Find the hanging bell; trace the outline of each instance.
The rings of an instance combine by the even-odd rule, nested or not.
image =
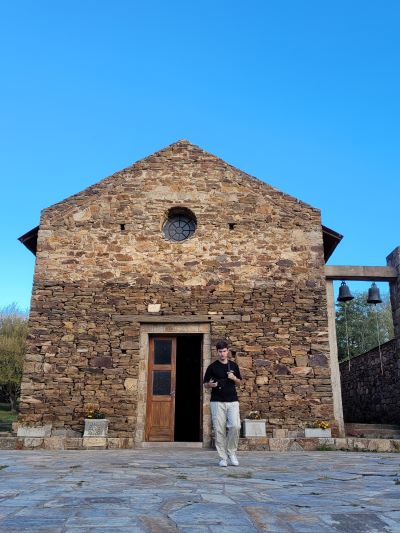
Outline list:
[[[367,303],[377,304],[382,302],[382,300],[380,296],[380,292],[378,287],[376,285],[374,281],[368,291],[368,296]]]
[[[343,302],[349,301],[355,298],[351,294],[350,290],[345,281],[342,281],[341,285],[339,288],[339,295],[336,301]]]

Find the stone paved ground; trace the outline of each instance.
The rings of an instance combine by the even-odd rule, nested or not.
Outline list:
[[[0,451],[0,531],[10,533],[19,531],[62,533],[104,532],[111,533],[127,532],[248,533],[263,531],[278,533],[294,532],[315,533],[333,532],[360,533],[400,532],[400,454],[333,452],[302,452],[296,453],[244,452],[240,454],[241,467],[218,468],[215,452],[207,450],[138,449],[134,450],[74,451]]]

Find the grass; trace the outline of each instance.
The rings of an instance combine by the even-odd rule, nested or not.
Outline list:
[[[11,423],[15,421],[16,421],[18,414],[15,412],[11,412],[9,404],[4,403],[0,403],[0,423],[4,422],[5,423]]]

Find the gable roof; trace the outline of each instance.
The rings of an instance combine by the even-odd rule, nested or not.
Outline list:
[[[193,144],[186,140],[179,140],[121,170],[103,179],[73,195],[42,210],[48,213],[57,210],[68,211],[69,206],[74,208],[81,207],[92,200],[93,196],[99,193],[108,187],[110,183],[117,185],[126,179],[126,176],[136,171],[145,170],[164,163],[177,161],[181,164],[190,164],[194,162],[212,162],[233,173],[241,185],[262,191],[277,194],[296,204],[312,210],[319,211],[318,209],[282,191],[228,163],[222,159]],[[182,152],[187,151],[186,157],[182,159]]]
[[[111,182],[119,183],[125,179],[127,174],[137,170],[143,170],[155,164],[159,164],[164,160],[178,160],[182,164],[186,163],[181,153],[187,150],[187,162],[192,163],[196,161],[212,161],[232,172],[240,184],[265,192],[277,194],[284,197],[288,200],[312,210],[317,211],[317,209],[294,197],[277,189],[253,176],[229,164],[223,160],[186,140],[180,140],[160,150],[109,176],[73,195],[42,210],[51,215],[62,211],[64,215],[71,209],[83,206],[92,200],[95,195],[106,189]],[[324,247],[325,261],[331,255],[341,238],[339,234],[323,226],[324,236]],[[37,235],[39,227],[37,227],[18,238],[32,253],[36,253],[36,247]]]

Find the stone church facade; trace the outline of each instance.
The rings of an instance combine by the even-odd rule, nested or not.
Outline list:
[[[132,447],[147,441],[210,441],[209,397],[200,384],[205,368],[215,356],[214,343],[221,338],[229,340],[233,359],[241,366],[243,379],[239,392],[242,418],[255,409],[267,420],[268,432],[281,428],[295,432],[318,419],[329,420],[335,428],[329,358],[328,328],[324,264],[341,236],[322,226],[319,210],[273,188],[186,141],[179,141],[61,202],[43,210],[39,226],[19,239],[36,255],[27,352],[23,375],[19,425],[46,428],[46,436],[81,436],[85,416],[90,406],[101,410],[109,421],[109,437],[117,439],[121,447]]]

